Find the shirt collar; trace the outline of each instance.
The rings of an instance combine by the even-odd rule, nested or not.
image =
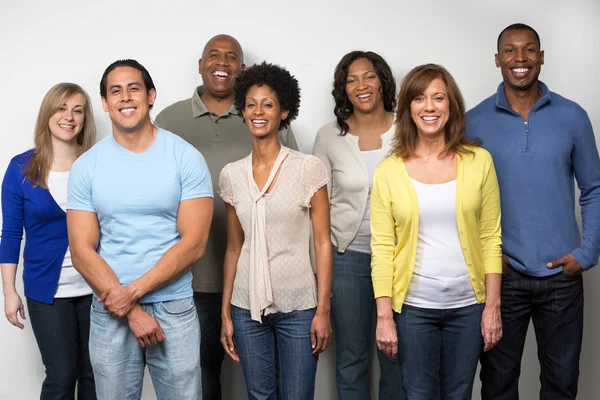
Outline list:
[[[538,85],[541,91],[541,96],[536,103],[532,109],[536,109],[541,106],[545,104],[551,100],[551,93],[546,85],[542,81],[538,81]],[[506,109],[511,110],[510,106],[506,97],[504,90],[504,81],[498,85],[496,96],[496,106],[502,108]]]
[[[192,98],[192,105],[193,117],[197,118],[211,112],[206,106],[202,100],[201,96],[203,92],[203,85],[197,87],[194,91]],[[230,108],[223,114],[220,117],[233,114],[234,115],[239,115],[233,103]]]

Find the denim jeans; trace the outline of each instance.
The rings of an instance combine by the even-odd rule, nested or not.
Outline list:
[[[479,356],[483,348],[483,339],[481,335],[481,320],[484,304],[476,304],[469,306],[445,310],[420,308],[404,305],[400,314],[394,312],[394,317],[397,327],[399,343],[399,355],[402,368],[404,389],[408,400],[431,400],[435,399],[454,400],[471,400],[473,384]]]
[[[202,394],[203,400],[221,400],[221,387],[220,380],[221,368],[225,352],[220,342],[221,326],[221,315],[222,293],[206,293],[194,292],[194,298],[201,331],[201,348],[200,358],[202,374]]]
[[[371,275],[371,255],[348,250],[341,254],[334,246],[333,251],[333,274],[331,306],[332,310],[332,318],[336,343],[336,381],[338,400],[365,400],[370,399],[369,380],[371,337],[373,321],[374,297]],[[379,394],[379,400],[403,400],[402,374],[398,358],[391,359],[379,351],[377,353],[380,367]]]
[[[240,359],[248,394],[249,400],[274,400],[278,399],[293,400],[314,400],[316,371],[318,358],[312,354],[310,331],[312,320],[315,315],[316,309],[271,314],[262,317],[262,323],[252,320],[249,310],[232,306],[231,312],[234,329],[234,340]]]
[[[200,330],[193,297],[179,300],[142,304],[144,311],[157,320],[166,337],[165,341],[150,347],[140,347],[125,318],[114,318],[104,309],[104,305],[95,299],[91,305],[90,354],[96,380],[96,387],[99,400],[137,400],[141,398],[144,370],[147,364],[156,394],[158,400],[197,400],[202,398],[201,387],[200,352]]]
[[[43,383],[40,398],[42,400],[75,400],[75,388],[77,382],[77,399],[82,400],[91,400],[96,398],[94,378],[89,356],[88,347],[90,324],[90,305],[92,301],[92,295],[78,297],[66,298],[56,298],[51,305],[39,302],[31,299],[27,299],[28,310],[34,334],[39,348],[46,373],[46,377]]]
[[[541,370],[540,378],[541,384],[540,400],[576,399],[579,373],[579,363],[583,331],[583,280],[581,276],[573,277],[563,272],[547,277],[531,277],[510,268],[502,275],[501,311],[503,326],[503,337],[495,348],[481,355],[481,363],[482,399],[507,400],[519,399],[518,386],[523,350],[530,319],[532,319],[537,341],[539,359]]]

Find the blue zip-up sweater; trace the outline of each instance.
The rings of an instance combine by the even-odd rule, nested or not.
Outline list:
[[[62,266],[68,245],[66,214],[56,202],[48,190],[39,187],[34,187],[32,182],[23,175],[24,170],[34,151],[30,150],[14,157],[9,164],[2,183],[2,230],[0,242],[0,263],[9,263],[18,264],[23,231],[25,227],[26,238],[23,256],[24,260],[23,280],[26,298],[52,305]]]
[[[501,197],[503,252],[515,269],[532,276],[541,277],[557,273],[560,269],[547,269],[546,264],[571,253],[585,270],[596,265],[600,254],[600,162],[590,118],[578,104],[550,91],[546,85],[539,81],[542,96],[532,108],[526,121],[516,112],[511,109],[505,96],[503,83],[498,86],[497,93],[486,99],[467,113],[467,137],[481,139],[484,147],[492,154],[498,177]],[[575,215],[574,176],[581,192],[580,200],[583,228],[583,239],[580,235]]]

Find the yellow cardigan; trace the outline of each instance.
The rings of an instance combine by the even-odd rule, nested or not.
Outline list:
[[[419,215],[418,199],[403,160],[396,155],[392,155],[378,165],[373,178],[370,209],[371,244],[372,254],[372,279],[375,297],[392,297],[392,309],[399,313],[409,287],[414,269],[418,237]],[[485,273],[502,273],[500,209],[500,197],[495,169],[491,155],[485,149],[473,147],[474,154],[464,154],[458,156],[456,187],[456,213],[458,233],[475,295],[479,303],[485,302]]]

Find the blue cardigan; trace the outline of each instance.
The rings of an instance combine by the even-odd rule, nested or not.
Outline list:
[[[584,270],[596,265],[600,252],[600,161],[590,120],[587,114],[578,104],[550,91],[546,85],[539,81],[542,96],[530,111],[527,122],[517,113],[510,108],[504,92],[504,85],[500,84],[496,92],[467,113],[467,137],[482,139],[484,147],[492,154],[497,173],[501,199],[503,251],[515,269],[532,276],[541,277],[557,273],[560,269],[548,269],[545,264],[571,253]],[[581,239],[575,215],[575,198],[574,177],[581,191],[579,200],[583,224],[583,234]]]
[[[47,304],[52,304],[56,290],[64,258],[68,245],[66,214],[55,201],[49,191],[40,187],[34,187],[32,182],[23,175],[26,165],[34,153],[33,149],[14,157],[8,167],[2,185],[1,199],[2,205],[2,219],[3,223],[0,244],[0,263],[9,263],[18,264],[21,244],[24,227],[26,235],[23,278],[26,297]]]

